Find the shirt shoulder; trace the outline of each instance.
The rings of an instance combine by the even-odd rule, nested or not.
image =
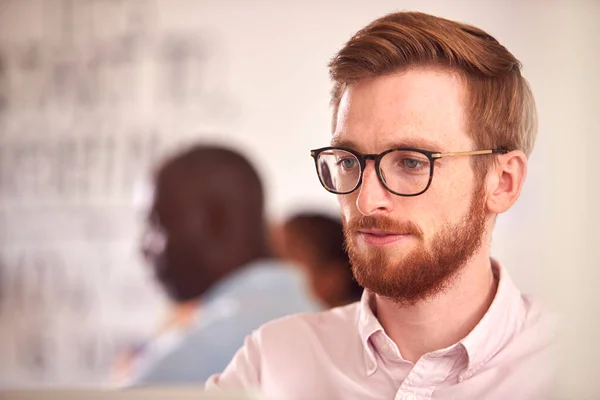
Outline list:
[[[360,338],[356,325],[358,316],[359,304],[355,303],[349,305],[319,312],[303,313],[282,317],[264,324],[247,337],[243,345],[222,373],[211,376],[205,384],[208,391],[231,388],[240,389],[250,389],[261,388],[264,382],[278,380],[282,371],[286,371],[286,379],[291,379],[290,365],[302,366],[296,371],[311,371],[322,365],[325,359],[333,360],[347,358],[348,348],[359,346]]]
[[[545,303],[535,297],[527,295],[522,296],[526,312],[521,333],[531,332],[536,335],[541,343],[539,344],[547,345],[551,344],[554,340],[556,336],[559,320],[559,315]]]
[[[336,341],[336,332],[342,332],[346,335],[358,334],[357,326],[359,314],[359,302],[319,312],[306,312],[287,316],[273,320],[263,325],[254,333],[254,337],[264,346],[270,345],[274,342],[281,342],[272,338],[280,338],[283,334],[288,340],[308,341],[312,340],[325,341]],[[289,343],[284,346],[289,346]]]
[[[289,370],[290,359],[294,361],[304,369],[314,369],[323,363],[325,359],[332,361],[337,360],[347,360],[351,359],[357,362],[361,359],[363,352],[354,350],[363,348],[357,323],[359,305],[357,303],[320,312],[299,314],[282,318],[264,325],[253,334],[254,343],[259,352],[264,373],[275,374],[280,370]]]
[[[137,386],[151,384],[183,384],[193,382],[203,382],[212,372],[210,363],[198,363],[198,353],[215,361],[214,353],[211,349],[210,342],[214,339],[209,331],[203,330],[198,330],[193,332],[180,333],[176,339],[162,347],[163,338],[158,339],[148,345],[149,351],[136,363],[137,367],[128,386]]]
[[[527,295],[522,295],[524,311],[519,329],[513,333],[511,337],[495,356],[486,364],[488,368],[497,368],[502,365],[514,371],[517,375],[525,371],[535,370],[540,377],[544,377],[546,382],[550,382],[556,371],[556,336],[558,319],[556,314],[538,299]]]

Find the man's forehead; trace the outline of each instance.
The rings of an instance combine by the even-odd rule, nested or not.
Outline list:
[[[336,127],[332,143],[351,142],[360,147],[369,147],[369,149],[356,149],[363,151],[371,151],[393,147],[415,147],[440,151],[450,147],[464,147],[470,143],[465,127],[464,92],[462,81],[451,73],[427,70],[411,70],[398,74],[394,74],[361,81],[348,87],[341,99]]]

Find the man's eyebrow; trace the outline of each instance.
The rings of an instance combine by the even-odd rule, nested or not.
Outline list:
[[[399,140],[387,142],[385,146],[380,151],[384,151],[388,149],[401,148],[409,148],[439,152],[444,148],[440,144],[434,141],[418,137],[420,138],[406,138]],[[331,139],[331,146],[351,149],[356,151],[360,151],[362,147],[353,141],[336,136]]]
[[[355,150],[358,150],[358,146],[353,142],[349,140],[345,139],[343,139],[339,136],[334,136],[331,141],[331,146],[336,147],[340,147],[347,148]]]

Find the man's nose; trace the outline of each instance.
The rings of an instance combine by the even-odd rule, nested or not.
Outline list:
[[[393,207],[392,194],[385,188],[377,175],[376,169],[373,161],[367,161],[363,175],[362,182],[356,202],[358,210],[364,215],[370,215],[390,212]]]

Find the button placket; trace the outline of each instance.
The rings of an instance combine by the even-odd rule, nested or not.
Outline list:
[[[444,381],[452,369],[455,362],[453,358],[446,355],[432,357],[424,356],[417,362],[398,390],[395,400],[429,400],[437,385]]]

